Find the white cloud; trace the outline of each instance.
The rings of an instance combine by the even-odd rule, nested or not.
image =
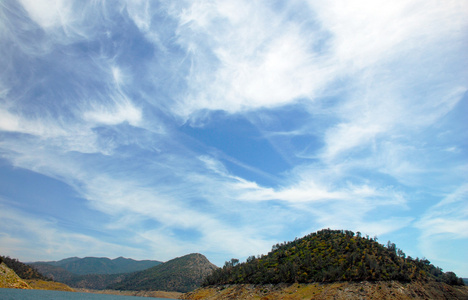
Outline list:
[[[130,1],[112,10],[99,1],[71,7],[72,2],[23,0],[23,5],[31,17],[44,31],[40,41],[33,43],[22,41],[11,26],[0,35],[33,61],[42,59],[53,50],[65,51],[62,65],[51,60],[44,61],[47,67],[70,67],[71,91],[54,99],[37,99],[23,92],[28,84],[18,72],[16,86],[1,77],[0,95],[6,104],[0,105],[0,130],[21,135],[7,134],[0,142],[3,158],[18,166],[61,180],[74,188],[92,208],[106,214],[112,220],[102,225],[105,230],[130,232],[136,243],[166,259],[197,250],[244,255],[263,253],[279,236],[322,227],[351,228],[379,235],[410,226],[413,219],[400,212],[430,204],[407,203],[422,191],[408,189],[428,187],[428,177],[454,176],[457,183],[466,171],[466,164],[453,168],[448,176],[444,164],[434,162],[435,153],[423,133],[454,109],[467,90],[466,56],[463,44],[467,36],[466,1],[318,1],[282,3],[281,9],[270,6],[273,2],[245,1],[228,2],[206,1],[172,2]],[[291,168],[283,173],[269,174],[257,167],[207,147],[194,148],[178,134],[177,117],[208,122],[214,109],[240,115],[247,111],[260,121],[254,123]],[[435,235],[449,234],[459,238],[467,238],[462,232],[466,224],[465,190],[461,189],[438,204],[417,222],[426,242]],[[123,42],[111,34],[112,13],[127,12],[144,37],[155,47],[136,74],[136,67],[118,43]],[[68,234],[47,220],[29,224],[18,222],[20,215],[13,220],[22,228],[36,226],[53,236],[47,243],[51,248]],[[281,185],[264,185],[233,173],[229,163]],[[301,121],[287,120],[281,108],[294,103],[303,113]],[[89,242],[100,250],[113,244],[101,244],[78,233],[66,241],[72,245]],[[455,141],[438,145],[448,156],[463,153],[462,147]],[[90,47],[81,61],[72,60],[76,45]],[[0,240],[15,245],[24,245],[25,240],[3,233]],[[161,113],[171,129],[162,134],[156,116]],[[187,241],[177,235],[177,231],[194,232],[195,238]],[[307,146],[294,147],[293,139],[310,141]],[[17,67],[0,59],[11,75]],[[51,90],[56,86],[42,80],[37,85]],[[28,102],[39,103],[36,110],[28,113]],[[69,253],[70,249],[58,248],[55,253]],[[157,247],[162,244],[172,244],[163,250]],[[133,142],[136,147],[119,147]],[[437,194],[445,188],[433,187]]]
[[[53,27],[62,27],[67,25],[67,23],[74,19],[73,16],[74,16],[70,1],[54,0],[20,0],[23,6],[29,14],[29,15],[37,24],[46,29]]]
[[[133,105],[129,100],[118,103],[114,106],[107,106],[96,103],[94,109],[84,112],[83,117],[85,120],[92,123],[110,125],[116,125],[121,123],[126,122],[134,126],[138,126],[142,119],[142,114],[141,110]]]
[[[393,59],[397,56],[410,54],[416,51],[421,51],[429,44],[440,47],[437,42],[446,38],[458,38],[464,35],[463,30],[466,25],[466,17],[467,5],[465,1],[433,1],[429,3],[420,0],[408,1],[400,0],[391,2],[362,0],[352,1],[336,0],[338,1],[309,1],[310,5],[326,30],[330,31],[332,35],[334,56],[338,63],[344,64],[345,69],[350,69],[356,71],[379,64],[382,60]]]
[[[468,238],[468,233],[465,228],[468,228],[468,202],[466,201],[468,198],[468,184],[463,184],[445,197],[435,205],[429,209],[417,223],[417,227],[422,230],[422,239],[429,239],[433,236],[444,235],[448,235],[457,238]]]
[[[174,112],[186,116],[198,110],[206,109],[215,110],[219,109],[234,112],[259,108],[280,106],[305,97],[313,97],[317,90],[323,87],[333,70],[328,67],[325,60],[312,51],[314,34],[303,30],[298,23],[286,21],[286,16],[281,16],[258,2],[239,2],[231,7],[225,3],[211,2],[194,2],[179,15],[178,41],[188,52],[191,67],[188,79],[188,94],[183,97]],[[202,48],[204,44],[210,45],[210,49]]]

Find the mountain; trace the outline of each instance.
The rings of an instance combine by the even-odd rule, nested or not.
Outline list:
[[[59,261],[37,262],[31,263],[29,264],[38,267],[43,264],[59,267],[74,274],[80,275],[93,274],[115,274],[135,272],[147,269],[161,264],[163,262],[152,260],[141,260],[141,261],[120,257],[115,259],[91,257],[80,258],[76,257],[71,257]]]
[[[126,276],[120,283],[109,286],[110,289],[123,290],[157,290],[168,291],[187,292],[195,289],[200,286],[204,278],[214,270],[217,269],[206,257],[200,254],[191,254],[174,259],[160,265]]]
[[[140,261],[121,257],[114,259],[90,257],[81,258],[75,257],[71,257],[59,261],[35,262],[28,264],[38,270],[43,274],[55,280],[76,288],[83,288],[100,290],[105,288],[110,285],[118,283],[129,273],[144,270],[162,264],[162,262],[153,260],[142,260]]]
[[[53,280],[61,282],[65,282],[78,275],[72,273],[66,270],[61,267],[50,265],[46,263],[28,263],[28,265],[32,267],[45,276],[52,279]]]
[[[107,289],[139,291],[139,290],[154,291],[156,290],[186,292],[199,287],[204,277],[209,274],[217,267],[212,264],[202,254],[191,254],[162,263],[157,261],[141,261],[146,263],[151,262],[152,266],[136,272],[123,272],[119,274],[96,274],[97,270],[97,266],[105,265],[104,270],[109,273],[111,269],[109,266],[113,263],[120,263],[120,269],[116,268],[112,270],[128,270],[130,265],[137,261],[129,259],[119,258],[113,260],[97,258],[85,258],[83,259],[75,257],[69,258],[55,262],[42,262],[30,263],[30,265],[37,269],[43,274],[57,281],[62,282],[72,287],[99,290]],[[83,274],[86,270],[96,273]],[[127,265],[127,269],[121,267]]]
[[[61,267],[50,265],[46,263],[32,263],[31,265],[35,267],[39,272],[51,278],[56,281],[61,282],[72,287],[77,288],[81,288],[99,290],[105,289],[108,286],[119,282],[125,277],[125,273],[123,274],[92,274],[78,275],[70,272]]]
[[[444,273],[441,269],[434,266],[426,259],[422,259],[407,257],[404,252],[389,241],[386,248],[377,242],[377,238],[361,237],[360,233],[355,234],[351,231],[325,229],[288,243],[274,245],[272,251],[266,255],[256,257],[250,256],[244,264],[235,259],[227,262],[223,268],[216,270],[206,278],[203,285],[244,284],[255,284],[300,283],[349,281],[397,281],[404,282],[430,280],[446,283],[452,285],[463,285],[463,280],[451,272]]]

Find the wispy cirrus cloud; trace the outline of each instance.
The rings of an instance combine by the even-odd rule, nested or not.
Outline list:
[[[9,174],[25,169],[67,184],[79,196],[82,207],[90,216],[99,215],[92,227],[107,232],[106,244],[95,243],[96,235],[76,228],[90,225],[86,222],[66,230],[37,213],[37,226],[52,234],[49,245],[71,231],[75,232],[77,245],[89,238],[96,249],[120,243],[120,252],[159,255],[158,260],[195,251],[206,252],[219,263],[234,256],[265,253],[271,244],[325,227],[347,228],[369,234],[402,236],[403,246],[413,246],[414,234],[420,235],[423,247],[430,238],[452,234],[460,241],[467,237],[459,233],[464,223],[462,201],[440,200],[457,188],[466,182],[466,130],[465,119],[468,70],[466,51],[468,21],[465,1],[355,1],[231,2],[201,1],[178,2],[162,1],[119,1],[115,2],[25,1],[6,1],[0,4],[0,96],[0,156],[8,167],[0,169]],[[14,239],[13,227],[2,233],[3,241],[20,246],[27,243],[26,225],[17,220],[26,215],[17,205],[15,222],[25,238]],[[67,249],[58,249],[54,255],[69,253]],[[137,252],[131,244],[141,247]]]

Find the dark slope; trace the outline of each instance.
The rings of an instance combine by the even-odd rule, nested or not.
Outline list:
[[[120,282],[125,275],[121,274],[92,274],[80,275],[74,274],[68,271],[61,267],[50,265],[46,263],[35,263],[31,265],[33,266],[42,274],[53,279],[54,280],[68,285],[72,287],[78,288],[97,289],[105,289],[109,285]]]
[[[80,258],[76,257],[72,257],[58,261],[40,262],[31,263],[31,265],[37,266],[45,264],[61,268],[77,275],[96,274],[114,274],[127,273],[144,270],[163,263],[159,261],[149,260],[144,260],[140,261],[121,257],[115,259],[91,257]]]
[[[129,275],[123,279],[120,283],[109,286],[110,289],[125,290],[156,290],[167,291],[188,292],[200,286],[204,278],[218,267],[210,263],[206,257],[200,254],[190,254],[185,256],[173,259],[165,263],[152,268]]]
[[[0,256],[0,263],[3,262],[11,269],[22,279],[31,279],[46,280],[50,280],[50,278],[46,277],[35,268],[26,264],[23,263],[16,259],[8,257],[2,256]]]
[[[222,269],[217,269],[204,281],[203,285],[246,284],[260,284],[329,282],[346,281],[389,281],[394,280],[402,282],[421,281],[430,280],[462,285],[463,281],[452,272],[443,273],[441,269],[433,266],[428,260],[407,258],[405,254],[392,243],[388,242],[387,248],[378,243],[375,238],[364,238],[349,231],[325,229],[291,242],[275,245],[269,254],[256,258],[252,256],[244,263],[240,264],[234,259],[226,263]]]

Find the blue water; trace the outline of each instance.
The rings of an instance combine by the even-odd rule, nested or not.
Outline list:
[[[0,288],[0,300],[34,300],[38,299],[57,300],[79,300],[77,299],[84,300],[136,300],[141,299],[152,300],[156,299],[163,300],[169,300],[166,298],[155,298],[147,297],[127,296],[116,295],[98,294],[84,293],[74,292],[54,291],[42,290],[35,290],[13,289]]]

